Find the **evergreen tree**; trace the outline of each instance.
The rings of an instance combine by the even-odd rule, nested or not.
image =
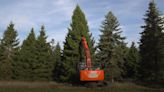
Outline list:
[[[159,36],[161,36],[159,40],[158,46],[159,54],[158,58],[159,60],[158,65],[159,65],[158,69],[159,67],[159,70],[157,74],[158,78],[157,77],[158,82],[162,82],[164,85],[164,33],[163,33]],[[164,22],[163,23],[164,25]],[[163,29],[164,31],[164,28]]]
[[[36,39],[33,27],[31,30],[31,31],[28,36],[23,42],[22,47],[21,45],[20,56],[19,60],[15,63],[15,67],[16,65],[15,70],[16,78],[26,80],[33,80],[35,76],[33,72],[37,67],[34,66],[37,64],[36,51]]]
[[[126,68],[124,66],[126,55],[128,48],[127,50],[126,44],[123,40],[120,44],[117,45],[119,46],[117,46],[113,49],[111,61],[113,63],[112,65],[111,63],[111,68],[113,64],[113,69],[115,71],[111,71],[115,77],[114,79],[118,80],[122,80],[122,79],[125,74],[124,68]]]
[[[164,38],[162,31],[164,28],[160,25],[164,24],[164,22],[163,22],[159,12],[154,1],[152,1],[149,3],[149,7],[145,15],[144,22],[145,20],[145,25],[141,27],[145,30],[141,33],[140,46],[139,45],[140,49],[141,60],[140,65],[141,65],[140,72],[140,78],[146,81],[159,81],[159,79],[164,79],[164,72],[163,74],[164,68],[163,69],[164,63],[164,48],[163,50],[164,46],[163,40]]]
[[[17,37],[17,32],[14,28],[14,24],[11,22],[7,28],[3,35],[3,37],[1,41],[1,45],[0,48],[1,46],[0,63],[0,79],[7,79],[7,80],[11,79],[13,75],[12,70],[12,64],[14,61],[14,60],[16,57],[18,50],[18,45],[19,43]]]
[[[138,75],[137,76],[138,72],[138,70],[139,64],[138,66],[139,62],[139,52],[137,48],[136,47],[134,42],[132,42],[131,47],[130,47],[126,56],[126,61],[124,65],[125,65],[125,67],[126,75],[125,75],[127,78],[136,79],[136,78]]]
[[[54,57],[55,61],[54,66],[54,77],[53,78],[57,81],[59,81],[60,80],[61,70],[62,72],[61,67],[61,62],[62,64],[61,59],[61,49],[59,43],[57,43],[56,47],[55,45],[54,53]]]
[[[35,68],[34,67],[33,72],[37,80],[52,80],[53,65],[54,65],[52,52],[51,48],[50,43],[47,43],[46,38],[47,38],[45,32],[44,26],[42,26],[41,29],[40,34],[37,39],[36,46],[36,56],[37,60],[34,66]]]
[[[98,44],[99,52],[98,51],[99,55],[99,61],[105,65],[106,65],[105,74],[110,74],[111,81],[112,79],[112,82],[114,78],[117,78],[121,76],[122,69],[120,69],[122,66],[123,61],[124,57],[123,52],[124,52],[123,48],[125,48],[126,44],[122,41],[126,38],[122,37],[121,36],[121,32],[123,31],[120,31],[119,24],[116,17],[115,17],[111,11],[105,16],[105,19],[102,24],[101,29],[102,34],[100,35],[100,39]],[[108,77],[109,77],[109,76],[105,76]],[[106,78],[108,79],[110,78]]]
[[[79,73],[77,71],[77,65],[79,61],[85,62],[84,61],[84,52],[82,48],[83,48],[81,44],[80,45],[81,39],[82,34],[86,39],[89,46],[91,52],[92,58],[93,60],[95,50],[93,46],[94,44],[93,37],[92,39],[90,32],[89,34],[89,29],[87,25],[87,21],[86,21],[84,13],[82,11],[78,5],[77,5],[73,13],[71,26],[68,30],[68,34],[67,35],[64,43],[63,58],[63,66],[65,70],[65,73],[61,78],[63,81],[76,82],[79,80],[79,76],[78,78]]]

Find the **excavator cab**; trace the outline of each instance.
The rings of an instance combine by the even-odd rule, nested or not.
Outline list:
[[[83,36],[82,35],[82,40],[81,41],[84,49],[85,55],[85,61],[87,62],[83,63],[85,62],[81,62],[80,67],[80,81],[103,81],[104,79],[104,70],[101,70],[99,67],[95,68],[92,66],[91,58],[90,53],[90,51],[85,37]]]

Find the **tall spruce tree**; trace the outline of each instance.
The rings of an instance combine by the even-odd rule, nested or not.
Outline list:
[[[12,65],[14,61],[16,58],[16,57],[18,50],[18,45],[19,43],[17,37],[17,32],[14,28],[14,24],[11,22],[5,31],[3,35],[3,37],[1,41],[1,45],[0,48],[1,46],[0,63],[0,79],[6,79],[8,80],[12,78],[13,74],[12,69]]]
[[[21,47],[20,53],[20,57],[16,64],[15,65],[16,67],[15,68],[16,78],[26,80],[34,80],[35,75],[34,74],[33,72],[37,67],[34,66],[37,64],[36,51],[36,39],[33,27],[31,30],[31,31],[28,36],[23,42],[22,46]]]
[[[52,80],[53,66],[54,64],[52,52],[51,48],[50,43],[49,44],[46,40],[47,36],[46,35],[44,26],[42,26],[41,29],[40,34],[37,39],[36,46],[36,56],[37,60],[34,66],[35,68],[34,67],[33,72],[36,78],[36,80]]]
[[[159,78],[158,76],[158,81],[159,81],[163,82],[164,85],[164,67],[163,68],[164,64],[164,15],[163,17],[162,15],[161,20],[159,24],[161,29],[160,28],[161,32],[159,36],[159,40],[157,48],[158,46],[158,50],[159,56],[158,57],[159,61],[158,65],[159,63],[159,70],[158,74]]]
[[[95,50],[93,45],[94,45],[93,37],[92,39],[90,32],[89,34],[89,29],[87,23],[87,19],[86,21],[85,16],[84,14],[78,5],[77,5],[73,13],[72,20],[72,22],[69,29],[68,28],[68,33],[65,40],[64,44],[63,57],[63,66],[65,70],[65,74],[61,77],[63,81],[76,82],[79,80],[78,74],[79,75],[77,72],[77,65],[79,61],[81,61],[85,62],[84,59],[85,58],[84,55],[82,48],[83,48],[81,44],[80,45],[81,39],[82,34],[86,39],[89,46],[91,52],[92,58],[93,60]]]
[[[164,37],[164,33],[162,33],[162,30],[164,30],[164,27],[162,25],[164,22],[163,22],[159,12],[154,1],[152,1],[149,3],[149,7],[145,15],[144,22],[145,20],[145,25],[143,26],[142,27],[144,31],[141,33],[140,46],[139,45],[140,49],[141,60],[140,65],[141,65],[140,72],[141,75],[140,78],[146,81],[160,81],[160,79],[164,79],[164,67],[163,69],[164,63],[164,45],[163,41]]]
[[[99,56],[99,61],[104,64],[106,69],[105,70],[105,74],[109,75],[110,74],[110,77],[113,82],[114,77],[115,78],[117,78],[121,76],[122,68],[121,70],[122,65],[121,64],[123,63],[124,55],[122,55],[124,51],[123,51],[122,47],[123,49],[125,46],[125,44],[123,40],[125,39],[125,38],[121,36],[121,32],[119,26],[119,22],[118,22],[116,17],[115,17],[111,11],[105,16],[105,19],[102,24],[101,29],[102,30],[100,30],[102,34],[100,35],[100,39],[98,44],[99,52],[98,50]],[[108,77],[109,77],[109,76],[105,76]],[[110,78],[106,78],[108,79]]]
[[[131,46],[128,51],[126,55],[126,60],[124,64],[125,66],[125,70],[126,72],[125,77],[128,78],[132,79],[136,79],[138,75],[136,74],[138,74],[139,62],[139,52],[137,48],[138,47],[136,47],[134,42],[132,42]]]

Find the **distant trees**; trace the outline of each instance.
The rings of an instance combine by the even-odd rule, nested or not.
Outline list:
[[[140,47],[139,45],[141,58],[140,67],[140,78],[145,81],[159,81],[164,80],[164,46],[164,33],[162,33],[162,30],[164,30],[164,27],[161,25],[164,24],[163,20],[160,16],[160,14],[158,10],[154,1],[152,1],[149,3],[149,7],[145,15],[144,22],[145,20],[145,24],[146,25],[142,26],[143,30],[142,34],[141,32]]]
[[[54,61],[55,61],[54,64],[53,75],[53,79],[56,81],[60,81],[61,80],[60,77],[64,71],[63,71],[62,67],[62,63],[61,59],[62,61],[61,56],[61,48],[59,44],[58,42],[53,51]]]
[[[125,74],[125,78],[133,79],[137,79],[138,75],[139,63],[139,58],[140,60],[139,56],[139,52],[137,47],[136,47],[134,42],[132,42],[132,43],[126,54],[125,63],[124,64]]]
[[[122,65],[124,61],[124,49],[123,49],[126,45],[125,46],[124,40],[125,38],[121,36],[121,32],[122,32],[119,27],[120,26],[118,21],[117,20],[117,19],[113,14],[111,11],[105,16],[105,19],[102,24],[101,29],[102,30],[100,30],[102,34],[100,35],[100,39],[98,44],[99,52],[98,50],[99,56],[99,61],[105,65],[107,66],[105,67],[110,69],[109,70],[108,72],[108,69],[107,68],[105,73],[108,74],[110,74],[110,78],[107,79],[111,79],[113,82],[115,78],[116,79],[120,78],[122,71]]]
[[[54,70],[55,64],[58,64],[55,62],[59,62],[61,58],[60,47],[58,43],[55,49],[53,49],[49,42],[46,41],[47,37],[46,35],[44,26],[41,27],[41,30],[39,36],[37,37],[36,38],[34,30],[32,27],[31,31],[28,36],[23,42],[21,46],[18,46],[19,43],[17,37],[17,33],[14,28],[14,24],[12,23],[11,22],[4,33],[3,37],[0,41],[0,79],[3,80],[9,80],[13,79],[20,80],[53,80]]]

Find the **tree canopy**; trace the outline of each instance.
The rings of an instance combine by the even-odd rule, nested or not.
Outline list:
[[[141,67],[140,72],[141,76],[140,76],[143,80],[148,81],[156,81],[160,79],[163,79],[164,73],[161,71],[164,71],[163,68],[164,64],[163,60],[164,62],[163,55],[164,57],[163,51],[164,53],[164,46],[163,42],[164,36],[163,38],[164,34],[163,32],[162,34],[162,30],[164,30],[164,27],[160,25],[164,23],[162,17],[161,19],[160,14],[158,10],[154,1],[151,1],[149,4],[148,10],[146,12],[144,20],[145,21],[145,25],[143,27],[142,25],[143,31],[141,34],[140,44],[139,48],[140,48],[141,61],[140,63]]]

